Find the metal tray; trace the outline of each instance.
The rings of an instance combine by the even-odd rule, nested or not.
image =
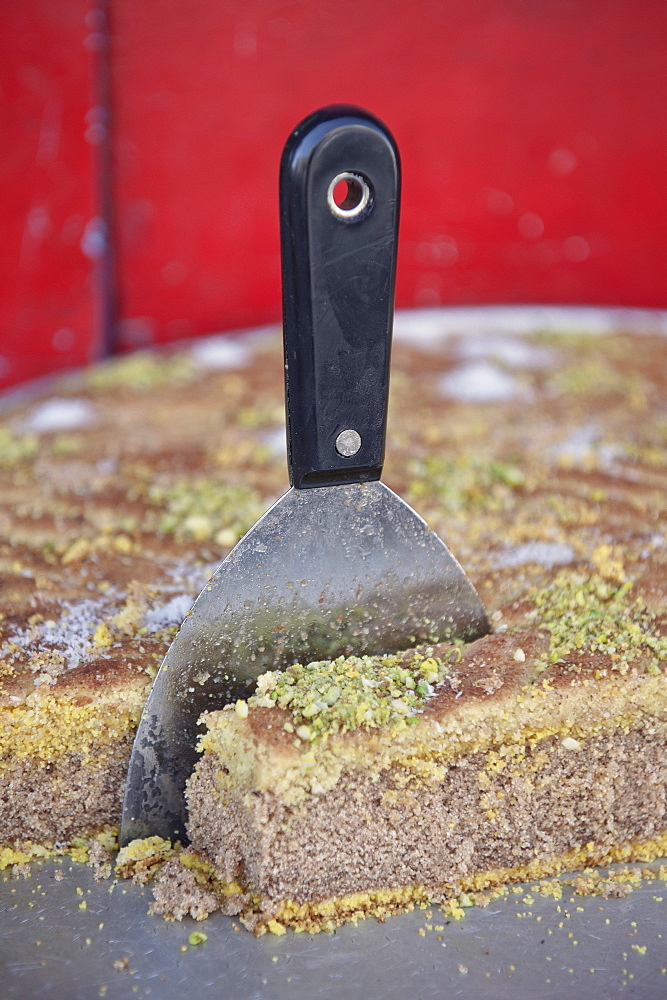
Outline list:
[[[180,924],[146,916],[151,891],[125,882],[95,882],[90,868],[69,862],[50,861],[33,866],[30,878],[12,874],[0,876],[0,1000],[122,1000],[152,998],[159,1000],[201,1000],[214,996],[227,1000],[434,1000],[445,997],[469,1000],[516,1000],[542,998],[569,1000],[610,1000],[619,996],[647,1000],[665,1000],[667,993],[667,883],[647,879],[627,897],[619,899],[574,896],[567,886],[560,901],[538,896],[529,883],[491,903],[487,909],[470,908],[461,921],[446,920],[437,906],[391,918],[384,925],[372,920],[342,927],[335,934],[267,936],[257,940],[234,921],[218,914],[201,923],[188,919]],[[207,941],[195,947],[187,943],[194,929],[206,933]],[[57,869],[64,871],[61,882],[54,878]]]

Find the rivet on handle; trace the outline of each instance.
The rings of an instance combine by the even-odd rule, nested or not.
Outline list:
[[[351,457],[355,455],[361,447],[362,441],[361,437],[357,431],[353,429],[346,429],[337,436],[335,444],[336,450],[342,457]]]

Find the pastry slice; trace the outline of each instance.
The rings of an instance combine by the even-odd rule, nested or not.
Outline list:
[[[342,658],[265,674],[254,697],[206,716],[202,756],[188,787],[189,832],[196,858],[220,886],[233,886],[232,907],[255,933],[286,926],[314,932],[363,915],[383,916],[418,903],[450,899],[496,886],[617,861],[648,861],[667,851],[667,682],[662,670],[667,652],[661,617],[649,611],[636,586],[569,569],[531,597],[516,623],[466,647],[436,646],[385,657]]]

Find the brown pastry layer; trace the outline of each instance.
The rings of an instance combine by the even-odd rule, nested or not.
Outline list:
[[[56,380],[53,384],[8,399],[0,415],[0,844],[14,842],[66,843],[77,836],[117,824],[132,739],[152,678],[177,628],[216,563],[279,491],[286,472],[257,439],[275,420],[281,394],[278,339],[254,345],[247,355],[255,365],[248,386],[237,372],[208,372],[186,353],[131,356]],[[276,386],[268,404],[253,408],[254,397],[269,379]]]
[[[553,860],[575,854],[581,868],[624,848],[627,860],[646,858],[646,841],[667,842],[667,725],[656,734],[645,729],[591,739],[583,751],[567,750],[556,736],[528,748],[512,746],[504,759],[495,752],[466,755],[447,767],[440,782],[406,781],[404,769],[390,768],[380,776],[351,772],[325,795],[313,798],[304,809],[287,806],[268,791],[250,798],[222,785],[213,757],[199,765],[189,793],[191,845],[212,862],[219,878],[235,880],[259,897],[264,921],[282,915],[289,904],[315,903],[360,892],[422,889],[430,899],[439,894],[459,895],[461,885],[483,880],[502,869],[530,870],[533,879],[553,873]],[[498,761],[510,761],[499,771]]]
[[[396,343],[385,481],[417,509],[455,552],[479,591],[498,632],[482,645],[454,654],[450,672],[409,736],[438,721],[447,737],[438,756],[430,746],[420,764],[424,793],[433,794],[430,776],[444,781],[456,764],[523,741],[501,733],[501,702],[531,714],[533,748],[570,737],[585,748],[569,752],[578,760],[591,741],[648,732],[638,706],[624,719],[611,693],[615,683],[621,699],[663,674],[664,664],[640,637],[664,638],[667,600],[667,345],[663,336],[581,336],[564,333],[515,338],[463,335],[421,345]],[[25,398],[7,398],[0,419],[0,841],[38,837],[57,842],[116,817],[131,738],[151,677],[185,611],[211,570],[244,530],[288,484],[280,447],[283,408],[282,357],[277,336],[251,341],[242,370],[211,369],[193,354],[135,355],[47,385]],[[276,795],[275,810],[302,808],[313,794],[313,768],[298,764],[306,750],[283,727],[284,709],[257,706],[230,735],[256,759],[255,792]],[[320,786],[335,795],[340,781],[360,780],[374,758],[379,782],[402,773],[409,752],[395,733],[375,754],[367,737],[352,730],[318,761]],[[614,707],[594,731],[567,729],[566,695],[580,700],[605,683]],[[476,360],[500,374],[506,398],[461,400],[450,390]],[[557,723],[538,716],[539,695],[525,704],[524,688],[548,680],[562,711]],[[575,613],[581,601],[602,623],[599,636],[587,623],[579,645],[567,642],[583,628]],[[469,715],[466,740],[456,730],[464,704]]]
[[[94,764],[84,763],[82,756],[73,749],[63,754],[53,763],[38,762],[33,758],[18,759],[9,764],[0,777],[0,842],[21,844],[26,841],[50,846],[71,843],[76,837],[87,836],[118,825],[132,734],[123,739],[95,749],[99,757]]]
[[[667,846],[667,686],[662,675],[643,672],[612,674],[593,680],[584,671],[568,676],[562,665],[536,673],[534,660],[519,663],[509,654],[519,638],[503,634],[482,639],[470,648],[414,725],[395,732],[364,727],[312,743],[296,740],[283,728],[288,711],[250,705],[246,719],[231,709],[209,715],[204,754],[188,787],[191,846],[212,864],[217,878],[240,883],[253,901],[246,918],[259,931],[273,918],[298,926],[308,912],[309,929],[315,926],[313,903],[325,922],[345,918],[336,900],[356,893],[395,892],[394,904],[461,892],[461,885],[491,884],[500,870],[534,878],[554,873],[561,858],[565,867],[584,867],[619,851],[626,858],[644,859],[653,842],[655,857]],[[497,681],[479,688],[482,665]]]

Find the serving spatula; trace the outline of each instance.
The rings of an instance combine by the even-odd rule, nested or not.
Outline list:
[[[291,488],[255,524],[228,555],[200,594],[168,651],[153,684],[138,729],[130,761],[122,815],[121,843],[152,835],[186,842],[184,786],[196,763],[197,722],[201,713],[251,695],[259,673],[294,663],[334,658],[342,654],[376,654],[454,638],[471,640],[491,631],[487,616],[475,589],[444,543],[406,503],[379,481],[384,454],[400,186],[399,156],[392,136],[377,119],[355,107],[333,106],[310,115],[290,135],[281,160],[280,193],[288,453]]]

